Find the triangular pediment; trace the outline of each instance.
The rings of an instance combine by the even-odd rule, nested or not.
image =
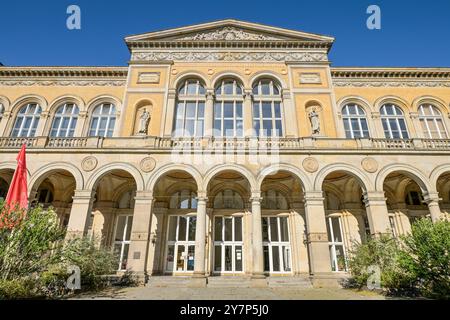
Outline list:
[[[326,36],[275,27],[254,23],[247,22],[231,19],[217,21],[184,27],[165,30],[130,36],[125,39],[127,42],[144,41],[319,41],[332,42],[334,38]]]

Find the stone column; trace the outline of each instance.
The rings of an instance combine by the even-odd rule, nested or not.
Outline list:
[[[375,132],[371,132],[371,137],[374,138],[379,138],[384,139],[385,137],[384,131],[381,120],[380,115],[380,114],[377,110],[376,112],[372,112],[371,116],[372,120],[371,120],[373,124],[373,128],[375,129]]]
[[[213,136],[213,132],[214,124],[213,126],[214,110],[214,93],[213,89],[209,89],[207,90],[206,99],[205,110],[204,117],[205,115],[204,128],[204,136],[207,137],[211,137]]]
[[[264,278],[264,265],[263,250],[262,227],[261,204],[262,199],[259,192],[254,192],[251,199],[252,219],[252,248],[253,264],[253,268],[252,272],[253,278]]]
[[[150,231],[150,240],[148,253],[147,266],[147,271],[149,275],[154,275],[161,274],[163,270],[161,268],[161,262],[164,258],[163,239],[163,232],[164,218],[167,213],[167,208],[153,208],[152,213]]]
[[[413,126],[410,139],[411,138],[429,138],[424,136],[424,133],[421,126],[419,118],[419,113],[417,112],[411,112],[410,114],[411,122]]]
[[[204,278],[206,269],[205,266],[205,260],[206,238],[206,213],[207,197],[204,195],[200,195],[197,199],[197,213],[195,241],[195,253],[194,272],[194,276],[198,278]]]
[[[386,204],[386,199],[383,191],[380,192],[376,191],[372,191],[364,194],[364,200],[366,208],[366,211],[372,236],[378,236],[382,234],[391,234],[391,229],[388,212]]]
[[[284,121],[285,127],[284,131],[284,136],[289,137],[297,137],[299,136],[297,120],[297,115],[296,111],[295,106],[292,102],[291,95],[289,91],[287,90],[283,90],[283,103]]]
[[[247,88],[244,92],[243,114],[243,123],[244,137],[258,135],[258,133],[253,133],[253,115],[252,108],[252,90]]]
[[[310,191],[304,193],[305,205],[305,209],[307,229],[307,239],[309,248],[310,264],[311,274],[315,275],[323,273],[331,273],[331,263],[328,240],[324,203],[324,199],[322,191]]]
[[[172,135],[173,128],[174,122],[175,104],[176,96],[176,89],[172,88],[174,89],[169,89],[168,93],[167,110],[165,111],[165,115],[164,136],[166,137],[171,137]]]
[[[442,217],[442,212],[440,208],[439,202],[441,199],[440,200],[439,195],[436,191],[436,193],[427,192],[429,193],[424,193],[424,201],[428,206],[430,212],[431,218],[433,222],[438,222]]]
[[[153,196],[152,192],[146,191],[137,191],[136,193],[132,227],[131,232],[130,245],[128,255],[128,261],[127,268],[141,277],[145,276],[147,272],[147,268],[146,264],[148,251],[150,225],[151,221],[152,212]]]
[[[93,190],[75,190],[73,201],[71,209],[66,238],[76,237],[81,236],[85,236],[87,232],[89,225],[88,225],[92,209],[94,194]]]

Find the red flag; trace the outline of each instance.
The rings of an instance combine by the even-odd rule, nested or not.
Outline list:
[[[17,157],[17,167],[14,173],[13,179],[12,179],[6,199],[5,198],[6,207],[7,209],[2,213],[8,215],[12,209],[13,210],[17,208],[23,210],[27,210],[28,206],[27,174],[26,161],[26,146],[24,143]],[[12,228],[14,224],[11,220],[7,218],[6,221],[3,221],[8,227]],[[0,222],[0,227],[2,227],[2,220]]]

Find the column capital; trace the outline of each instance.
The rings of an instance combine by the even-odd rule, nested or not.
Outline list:
[[[153,196],[153,192],[151,191],[139,190],[141,191],[136,191],[135,201],[136,200],[154,200]]]
[[[433,203],[438,203],[443,199],[439,197],[439,193],[437,192],[425,192],[423,193],[424,201],[425,203],[429,205]]]
[[[252,197],[251,196],[250,201],[253,203],[251,204],[256,203],[260,204],[263,199],[264,198],[260,197],[254,196],[256,197]]]
[[[322,201],[324,200],[324,196],[323,191],[306,191],[304,194],[304,198],[305,202],[316,201]]]
[[[168,91],[168,98],[171,99],[175,99],[176,97],[176,89],[174,88],[169,88]]]
[[[384,191],[368,191],[363,193],[364,201],[367,205],[367,202],[380,201],[386,202],[386,199]]]
[[[214,95],[215,93],[213,89],[207,89],[206,92],[206,99],[209,100],[214,100]]]
[[[253,92],[252,89],[245,89],[243,93],[244,99],[247,100],[252,100],[253,96]]]
[[[89,200],[94,197],[95,193],[95,191],[93,190],[75,190],[74,193],[73,197],[72,197],[74,201],[81,200]]]

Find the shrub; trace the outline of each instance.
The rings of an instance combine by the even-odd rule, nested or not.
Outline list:
[[[20,279],[6,280],[0,280],[0,300],[8,300],[25,299],[36,296],[36,288],[34,279],[26,278],[18,278]]]
[[[40,206],[28,211],[23,219],[11,229],[5,228],[0,228],[0,279],[5,280],[12,280],[21,278],[40,273],[56,262],[60,260],[62,251],[61,250],[65,232],[59,226],[57,215],[53,210],[43,210]]]
[[[404,247],[399,256],[399,265],[401,269],[412,275],[413,285],[425,297],[450,299],[450,259],[449,255],[450,247],[450,222],[446,221],[441,221],[434,223],[427,219],[420,219],[412,225],[411,233],[403,238]]]
[[[66,268],[71,265],[79,267],[81,272],[81,281],[82,289],[93,290],[99,289],[105,286],[106,282],[103,276],[112,274],[116,272],[118,264],[118,257],[112,253],[110,249],[99,246],[97,241],[92,240],[85,238],[74,238],[67,242],[64,249],[63,261]]]
[[[381,285],[388,293],[393,294],[421,295],[426,297],[446,299],[450,299],[450,261],[449,257],[450,243],[450,222],[444,221],[433,223],[428,219],[424,218],[413,223],[411,233],[396,240],[388,236],[383,236],[371,239],[363,244],[356,243],[350,252],[348,262],[353,284],[360,288],[365,287],[370,275],[368,268],[374,265],[379,267],[381,272]]]

